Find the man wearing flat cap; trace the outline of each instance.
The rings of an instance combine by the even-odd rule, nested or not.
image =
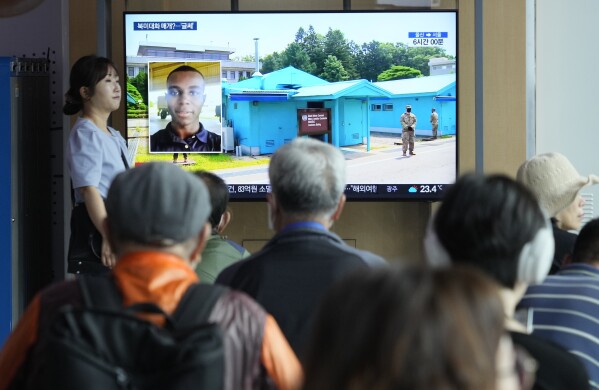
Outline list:
[[[147,163],[118,175],[111,184],[106,201],[107,217],[105,223],[110,244],[118,260],[110,275],[126,306],[148,302],[157,305],[168,315],[172,315],[189,287],[199,282],[193,266],[201,260],[201,253],[212,229],[208,220],[211,210],[209,194],[203,182],[188,172],[168,163]],[[301,381],[301,366],[274,319],[246,294],[225,289],[210,310],[208,320],[220,326],[225,347],[224,362],[224,389],[258,389],[263,384],[269,388],[296,389]],[[43,371],[44,361],[56,358],[43,355],[44,336],[59,310],[66,305],[81,307],[85,305],[78,281],[74,280],[50,286],[35,297],[0,352],[0,389],[12,386],[21,378],[28,378],[32,366]],[[188,302],[197,306],[198,311],[204,310],[201,303],[194,300]],[[144,317],[160,326],[162,321]]]
[[[401,115],[400,120],[402,127],[402,144],[403,156],[406,156],[408,149],[411,156],[415,155],[414,150],[414,137],[416,124],[417,120],[416,116],[412,113],[412,109],[410,105],[406,105],[406,111]]]

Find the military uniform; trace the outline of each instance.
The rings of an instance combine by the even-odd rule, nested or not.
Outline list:
[[[410,155],[414,155],[414,140],[415,128],[417,120],[416,116],[411,112],[405,111],[401,116],[400,120],[402,127],[402,144],[403,155],[405,156],[409,147]],[[411,111],[411,106],[406,106],[406,110],[410,109]]]
[[[438,124],[438,113],[435,111],[434,110],[431,114],[430,118],[430,122],[432,126],[432,135],[435,140],[437,138]]]

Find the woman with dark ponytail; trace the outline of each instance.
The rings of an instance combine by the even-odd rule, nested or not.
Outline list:
[[[66,115],[80,114],[70,133],[66,155],[73,191],[74,206],[71,218],[71,233],[68,258],[68,273],[105,273],[115,264],[115,258],[106,239],[104,223],[106,212],[104,201],[113,178],[120,172],[129,167],[125,157],[127,149],[125,140],[118,131],[108,126],[108,120],[111,113],[119,108],[122,97],[118,74],[112,61],[106,58],[90,55],[81,58],[74,63],[70,75],[70,87],[65,96],[63,111]]]

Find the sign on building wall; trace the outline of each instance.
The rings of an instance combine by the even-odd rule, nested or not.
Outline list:
[[[298,109],[298,123],[299,135],[315,135],[328,133],[331,129],[331,125],[330,118],[331,110],[324,108],[315,108],[313,109]]]

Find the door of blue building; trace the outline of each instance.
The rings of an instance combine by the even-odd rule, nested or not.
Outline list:
[[[275,152],[279,147],[295,138],[297,134],[297,113],[294,105],[286,102],[260,102],[255,108],[255,112],[258,118],[257,124],[259,129],[260,149],[260,154],[270,154]]]
[[[343,108],[343,120],[342,127],[340,127],[341,132],[340,137],[340,146],[348,146],[362,144],[367,131],[364,119],[365,114],[363,108],[364,108],[363,101],[346,99],[344,103]]]
[[[456,135],[456,101],[447,101],[441,103],[441,109],[439,115],[439,129],[440,135]]]

